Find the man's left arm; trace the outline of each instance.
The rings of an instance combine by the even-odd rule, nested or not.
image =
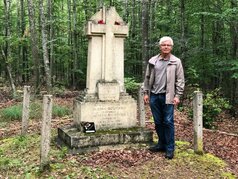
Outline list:
[[[174,104],[176,105],[180,102],[180,98],[183,94],[185,84],[184,73],[183,67],[181,61],[179,61],[179,62],[176,69],[176,76],[175,87],[175,91]]]

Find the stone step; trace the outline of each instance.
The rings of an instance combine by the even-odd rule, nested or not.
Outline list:
[[[78,130],[75,126],[70,126],[72,127],[58,128],[58,138],[61,144],[61,145],[66,144],[70,149],[74,149],[78,153],[83,153],[88,150],[89,150],[90,152],[93,147],[95,151],[99,149],[99,147],[106,146],[114,145],[127,144],[149,144],[153,142],[153,131],[143,128],[137,127],[125,129],[121,129],[109,130],[98,131],[95,133],[83,133]]]

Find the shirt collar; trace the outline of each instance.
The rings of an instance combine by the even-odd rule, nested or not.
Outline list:
[[[170,55],[169,58],[164,59],[164,57],[163,59],[161,55],[159,55],[159,60],[162,61],[170,61]]]

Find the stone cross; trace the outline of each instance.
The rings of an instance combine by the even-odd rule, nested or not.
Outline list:
[[[124,39],[128,34],[128,27],[123,21],[116,11],[114,7],[112,7],[107,11],[104,6],[102,9],[93,16],[87,24],[86,29],[86,34],[89,38],[88,57],[87,82],[86,88],[88,93],[91,94],[98,93],[98,87],[97,89],[98,82],[110,83],[114,82],[118,82],[118,87],[120,92],[124,92]],[[114,88],[113,85],[109,87]]]

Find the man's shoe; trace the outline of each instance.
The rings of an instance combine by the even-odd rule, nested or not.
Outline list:
[[[154,152],[165,152],[165,149],[161,147],[160,147],[157,145],[151,147],[150,146],[149,151]]]
[[[165,155],[165,158],[169,159],[173,159],[174,155],[174,152],[172,151],[167,151]]]

